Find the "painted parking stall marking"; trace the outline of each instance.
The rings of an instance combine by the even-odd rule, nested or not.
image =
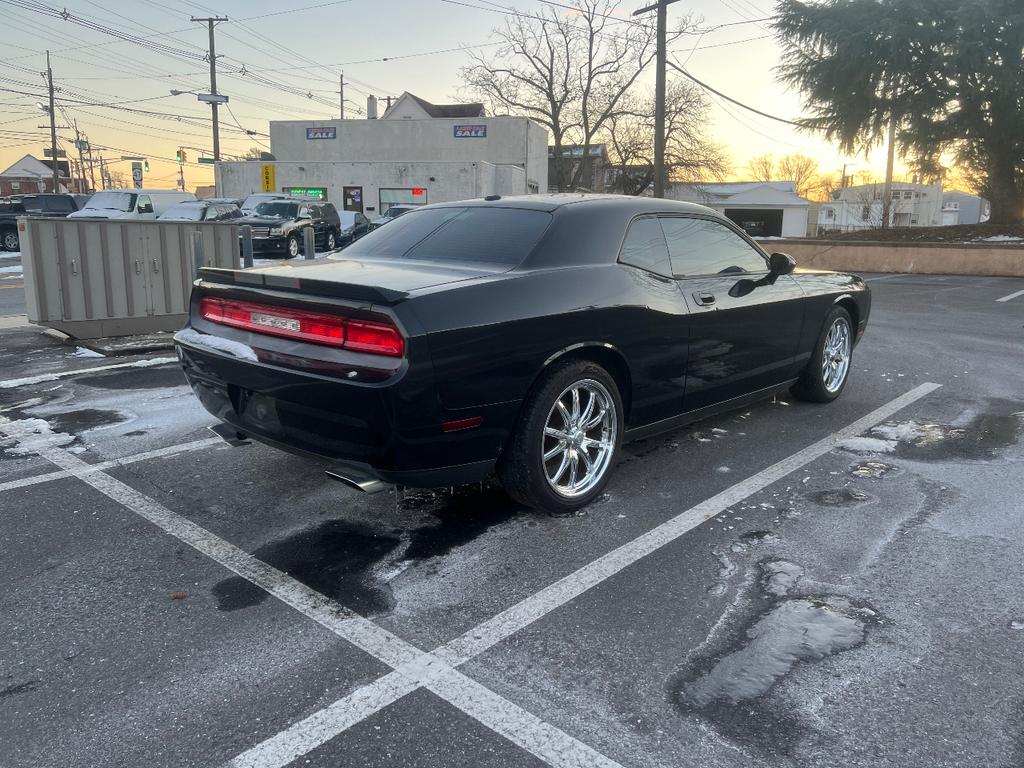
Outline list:
[[[1008,302],[1016,298],[1024,296],[1024,290],[1021,290],[995,300],[998,302]]]
[[[114,370],[130,368],[145,368],[173,363],[177,362],[176,358],[170,357],[153,358],[124,363],[113,364],[88,368],[64,371],[14,379],[0,381],[0,389],[8,389],[35,384],[59,380],[71,376],[104,372]]]

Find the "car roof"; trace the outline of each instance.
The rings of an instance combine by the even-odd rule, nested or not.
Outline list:
[[[453,207],[476,206],[510,207],[545,211],[550,212],[570,206],[579,209],[592,209],[595,214],[600,210],[632,211],[632,215],[659,212],[684,212],[704,214],[711,213],[717,215],[712,209],[697,204],[658,198],[622,195],[587,193],[549,193],[514,196],[495,196],[491,199],[486,198],[447,203],[435,203],[430,207]]]

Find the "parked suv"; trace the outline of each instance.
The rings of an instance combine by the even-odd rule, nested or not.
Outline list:
[[[0,249],[11,251],[20,250],[17,222],[17,217],[65,217],[81,208],[89,196],[51,193],[40,193],[15,196],[0,200]]]
[[[263,201],[256,206],[252,215],[235,220],[238,225],[251,225],[254,252],[280,254],[289,259],[303,253],[304,229],[313,228],[315,247],[333,251],[342,241],[342,224],[338,212],[332,203],[287,198]]]

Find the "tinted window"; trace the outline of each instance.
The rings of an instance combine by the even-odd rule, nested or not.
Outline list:
[[[486,262],[513,266],[519,264],[533,248],[551,220],[551,215],[542,211],[489,207],[448,207],[418,211],[403,216],[384,227],[374,230],[346,249],[342,258],[373,256],[422,260]]]
[[[672,276],[669,255],[661,225],[656,217],[644,217],[636,220],[630,225],[620,253],[619,261],[664,276]]]
[[[762,272],[767,270],[767,262],[747,241],[725,225],[709,220],[680,217],[665,217],[661,220],[675,276],[682,277],[695,275],[738,274],[749,272]]]
[[[298,207],[296,203],[273,201],[265,201],[257,205],[254,211],[255,215],[276,218],[295,218],[298,211]]]
[[[54,197],[47,200],[49,210],[56,212],[71,212],[75,210],[74,206],[70,198],[62,197]]]
[[[40,198],[37,196],[31,195],[27,195],[21,198],[21,205],[23,206],[22,210],[34,212],[41,211],[42,205]]]
[[[158,217],[163,220],[178,220],[199,221],[202,217],[203,208],[199,205],[187,203],[182,203],[173,206]],[[140,206],[144,201],[140,198]]]

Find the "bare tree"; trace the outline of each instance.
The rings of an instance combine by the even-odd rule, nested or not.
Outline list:
[[[816,195],[820,186],[819,166],[816,160],[801,153],[787,154],[779,160],[778,173],[781,179],[795,182],[797,196],[808,198]]]
[[[752,180],[764,182],[776,180],[775,171],[775,162],[772,154],[766,154],[753,157],[747,162],[747,168],[751,176]]]
[[[706,138],[709,104],[699,87],[678,79],[670,84],[666,92],[666,180],[702,181],[723,178],[731,170],[728,157],[720,146]],[[622,103],[622,109],[610,118],[607,128],[602,134],[609,144],[614,177],[611,191],[634,195],[642,194],[654,181],[654,96],[652,92],[642,99],[631,94]]]
[[[551,132],[554,156],[555,186],[568,189],[579,185],[588,163],[590,148],[612,122],[628,112],[628,96],[656,54],[654,26],[640,23],[609,27],[619,5],[618,0],[570,0],[574,12],[548,6],[534,14],[516,13],[496,32],[503,44],[489,57],[471,52],[471,63],[461,71],[470,93],[488,105],[491,114],[519,114],[532,118]],[[573,166],[567,174],[562,149],[565,144],[581,144],[584,161]],[[691,25],[688,16],[669,39],[674,39]]]
[[[252,146],[247,149],[242,159],[247,160],[261,160],[264,150],[258,146]]]

